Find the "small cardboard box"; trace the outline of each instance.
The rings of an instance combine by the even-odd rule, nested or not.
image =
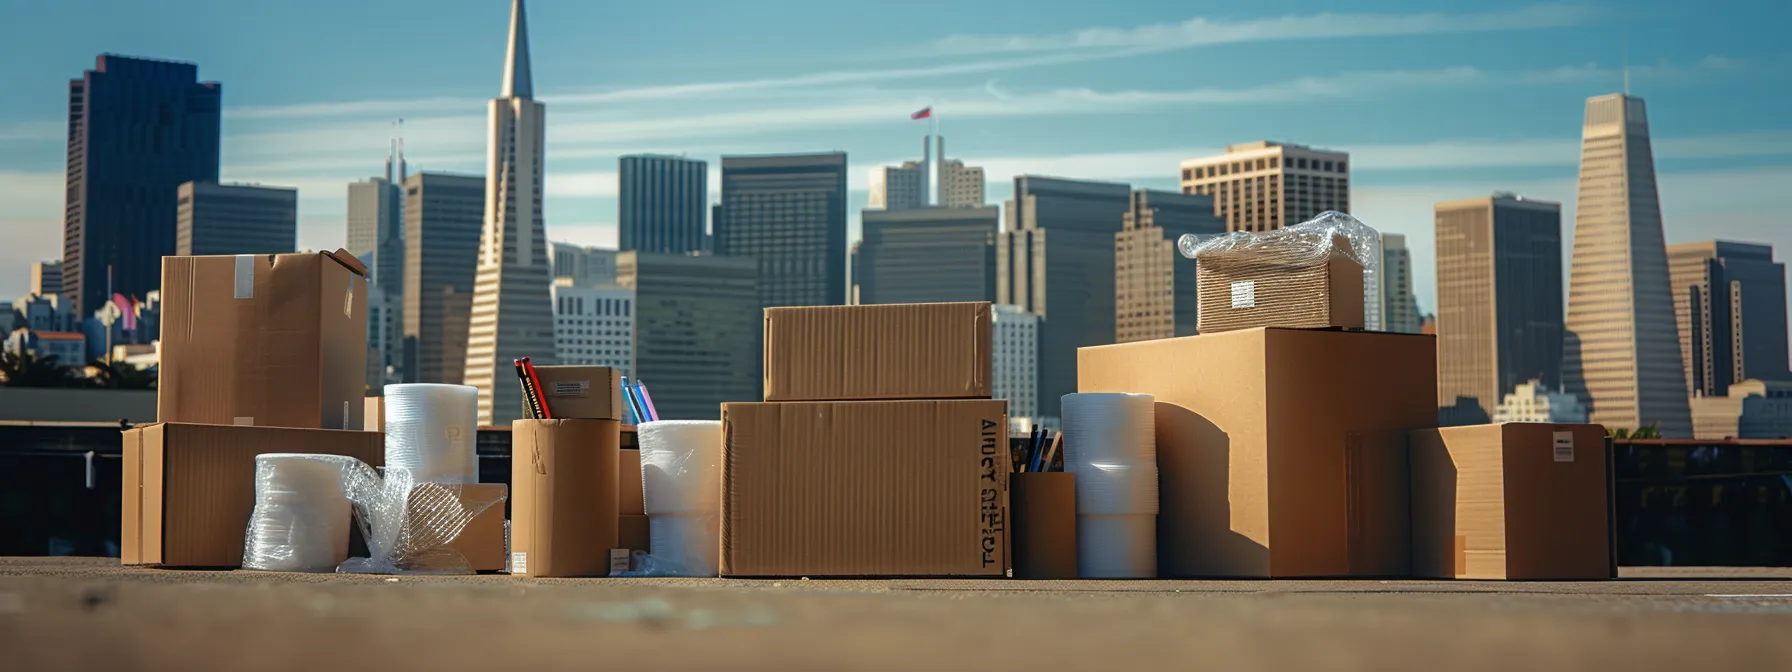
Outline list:
[[[1075,475],[1068,472],[1030,472],[1012,474],[1011,509],[1013,525],[1011,538],[1013,577],[1020,579],[1078,579]]]
[[[989,398],[992,390],[991,307],[988,302],[767,308],[765,312],[764,391],[766,401],[794,401]]]
[[[601,366],[537,366],[535,370],[552,419],[622,420],[622,402],[620,394],[620,372],[614,368]]]
[[[385,409],[383,396],[371,396],[364,399],[364,416],[363,427],[365,431],[383,432],[385,421]]]
[[[1615,578],[1608,513],[1613,495],[1607,490],[1609,466],[1603,426],[1570,424],[1513,423],[1420,430],[1409,434],[1412,471],[1413,575],[1432,578],[1543,580],[1591,580]]]
[[[234,568],[241,565],[248,523],[255,506],[255,457],[267,453],[307,453],[351,456],[376,467],[383,464],[383,436],[374,432],[161,423],[135,427],[123,433],[121,564],[178,567]]]
[[[365,365],[367,353],[366,269],[351,254],[342,251],[305,254],[163,257],[162,270],[161,345],[157,419],[162,422],[360,430],[364,428]]]
[[[920,401],[724,403],[720,574],[729,576],[1001,576],[1006,569],[1008,471],[1006,401],[997,400],[924,400]]]
[[[641,469],[640,449],[624,449],[619,451],[619,470],[618,475],[619,511],[620,515],[645,515],[644,504],[644,490]]]
[[[610,565],[610,550],[618,546],[618,476],[620,425],[617,420],[522,420],[513,422],[512,477],[512,533],[509,572],[517,576],[539,577],[608,576]]]
[[[1327,330],[1254,329],[1079,349],[1077,366],[1080,392],[1125,392],[1154,394],[1160,505],[1158,522],[1161,577],[1319,577],[1408,575],[1411,563],[1407,431],[1436,426],[1436,350],[1433,336]]]
[[[1343,327],[1361,329],[1365,323],[1363,266],[1349,256],[1351,247],[1346,239],[1335,236],[1333,253],[1317,259],[1309,246],[1283,238],[1263,246],[1231,252],[1206,254],[1199,258],[1196,269],[1198,301],[1197,330],[1203,334],[1262,327],[1305,328]]]
[[[507,562],[504,523],[505,500],[510,489],[505,484],[466,484],[461,486],[462,501],[491,503],[468,522],[461,533],[447,546],[463,555],[474,571],[483,572],[505,570]]]

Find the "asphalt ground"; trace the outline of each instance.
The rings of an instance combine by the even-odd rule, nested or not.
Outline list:
[[[1792,569],[1626,568],[1619,580],[1602,582],[1358,581],[1176,581],[521,579],[506,576],[416,577],[182,571],[123,568],[106,559],[0,558],[0,670],[131,669],[159,670],[494,669],[880,669],[1545,670],[1792,670]]]

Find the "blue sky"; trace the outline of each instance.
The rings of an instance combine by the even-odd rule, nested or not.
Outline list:
[[[1156,0],[916,0],[874,4],[817,0],[690,0],[674,3],[532,0],[529,12],[536,92],[548,104],[548,227],[554,239],[593,244],[614,243],[616,156],[634,152],[680,153],[711,160],[724,153],[843,150],[850,152],[854,208],[862,207],[868,168],[915,157],[924,127],[906,114],[931,103],[940,114],[949,155],[989,169],[992,202],[1010,193],[1012,174],[1035,173],[1174,188],[1179,160],[1218,152],[1225,144],[1275,138],[1352,152],[1353,211],[1373,227],[1408,234],[1422,309],[1432,310],[1432,203],[1506,190],[1564,203],[1565,233],[1571,233],[1580,114],[1585,97],[1620,90],[1627,61],[1632,92],[1648,100],[1669,242],[1724,238],[1792,245],[1781,199],[1792,186],[1792,52],[1779,33],[1792,19],[1785,2],[1620,0],[1566,4],[1358,1],[1339,11],[1314,0],[1265,0],[1251,3]],[[225,83],[223,179],[299,187],[301,246],[336,247],[343,241],[346,183],[379,173],[394,119],[403,117],[412,170],[482,171],[486,101],[499,90],[508,0],[313,0],[302,3],[66,0],[13,4],[0,36],[0,224],[0,298],[23,294],[30,261],[60,257],[66,84],[105,52],[197,62],[203,78]]]

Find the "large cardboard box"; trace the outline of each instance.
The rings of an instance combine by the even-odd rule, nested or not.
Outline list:
[[[1078,359],[1079,392],[1141,392],[1154,395],[1160,493],[1159,568],[1164,577],[1283,577],[1402,576],[1410,572],[1407,431],[1436,426],[1436,350],[1433,336],[1325,330],[1257,329],[1080,349]]]
[[[507,565],[504,510],[509,488],[503,484],[466,484],[461,486],[462,500],[466,502],[493,502],[467,523],[459,535],[448,544],[448,548],[458,552],[465,558],[474,571],[483,572],[504,570]]]
[[[1282,238],[1250,249],[1203,255],[1197,262],[1198,331],[1203,334],[1262,327],[1309,328],[1339,327],[1356,328],[1365,327],[1363,266],[1348,256],[1351,245],[1341,236],[1333,240],[1334,254],[1316,258],[1308,243]]]
[[[925,400],[921,401],[745,403],[723,403],[723,446],[720,573],[724,576],[1000,576],[1006,571],[1008,468],[1006,402],[999,400]]]
[[[1584,424],[1513,423],[1420,430],[1409,434],[1412,471],[1413,575],[1438,578],[1542,580],[1610,579],[1615,577],[1608,512],[1613,499],[1608,487],[1610,457],[1606,451],[1604,427]]]
[[[766,401],[793,401],[987,398],[991,397],[991,308],[988,302],[769,308],[765,310],[764,391]]]
[[[618,547],[618,446],[621,426],[617,420],[566,420],[516,420],[512,425],[512,530],[510,574],[537,578],[608,575],[611,549]]]
[[[340,251],[332,253],[179,257],[163,257],[162,274],[161,341],[157,420],[166,422],[360,430],[364,427],[365,364],[367,353],[366,269],[350,253]]]
[[[552,419],[595,419],[622,420],[621,380],[618,369],[602,366],[537,366],[535,370]]]
[[[351,456],[376,467],[383,464],[383,435],[373,432],[160,423],[133,428],[123,433],[121,563],[128,565],[228,568],[241,566],[246,531],[255,503],[255,456],[268,453],[309,453]]]

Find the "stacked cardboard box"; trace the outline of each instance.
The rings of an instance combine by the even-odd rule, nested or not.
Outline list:
[[[766,309],[764,368],[766,403],[724,403],[720,573],[726,576],[1000,576],[1006,571],[1007,459],[1006,402],[990,399],[990,303],[954,303]]]

